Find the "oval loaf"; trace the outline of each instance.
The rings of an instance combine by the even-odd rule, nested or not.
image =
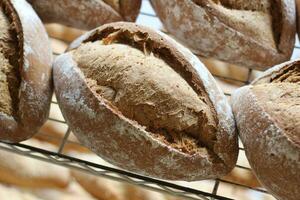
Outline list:
[[[117,166],[140,173],[166,179],[174,179],[193,180],[218,177],[228,173],[234,167],[238,154],[237,137],[232,112],[226,98],[202,63],[189,51],[164,34],[155,31],[132,23],[120,22],[106,25],[87,33],[72,43],[67,53],[60,56],[54,61],[54,72],[55,90],[60,107],[66,120],[77,137],[79,141],[106,160]]]

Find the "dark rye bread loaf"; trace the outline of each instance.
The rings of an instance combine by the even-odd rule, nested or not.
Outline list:
[[[194,180],[219,177],[228,173],[234,166],[238,155],[237,137],[232,112],[226,98],[202,63],[188,50],[168,37],[156,31],[130,23],[121,22],[106,25],[87,33],[72,43],[67,53],[60,56],[54,61],[54,74],[55,90],[60,107],[66,120],[77,137],[79,141],[106,160],[118,166],[135,172],[166,179],[173,179]]]
[[[99,26],[106,23],[120,21],[130,21],[134,22],[138,16],[141,4],[141,0],[58,0],[27,0],[33,7],[36,11],[44,23],[59,23],[64,25],[81,29],[85,29],[90,30]]]
[[[298,200],[300,196],[300,101],[300,60],[284,63],[270,69],[262,76],[253,82],[252,85],[244,87],[238,90],[233,94],[232,101],[233,108],[240,136],[245,148],[246,154],[250,164],[261,183],[276,197],[283,200]]]
[[[48,115],[52,91],[51,65],[52,57],[50,46],[46,32],[41,22],[29,4],[24,0],[2,0],[0,3],[0,140],[12,142],[16,142],[24,140],[36,133],[40,126],[42,126]]]
[[[190,48],[197,54],[207,57],[211,57],[231,63],[260,70],[264,70],[270,67],[288,60],[291,56],[293,49],[295,40],[296,20],[295,4],[294,0],[278,0],[274,1],[266,0],[167,0],[151,0],[154,9],[168,31]]]

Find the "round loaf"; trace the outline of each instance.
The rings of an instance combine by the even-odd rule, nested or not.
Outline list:
[[[130,23],[121,22],[106,25],[85,34],[70,45],[68,52],[58,57],[54,63],[54,74],[55,90],[60,107],[67,122],[79,141],[106,160],[117,166],[139,173],[165,179],[195,180],[219,177],[228,173],[234,166],[238,155],[237,137],[232,112],[226,98],[219,88],[211,75],[200,61],[188,50],[167,36],[153,30]]]
[[[0,24],[1,28],[0,33],[0,70],[0,91],[0,140],[10,142],[18,142],[29,138],[34,135],[47,119],[49,111],[52,92],[52,53],[46,32],[41,22],[29,4],[24,0],[4,0],[0,2]]]
[[[61,1],[53,0],[27,0],[33,7],[36,11],[44,23],[59,23],[68,26],[76,28],[89,30],[97,27],[103,24],[111,22],[122,21],[135,21],[139,13],[141,5],[141,0],[59,0]]]
[[[280,0],[276,1],[262,0],[243,1],[223,0],[150,0],[157,14],[163,23],[165,28],[178,39],[198,54],[205,57],[211,57],[228,62],[239,65],[260,70],[264,70],[274,65],[289,60],[293,50],[295,39],[296,20],[295,4],[294,0]]]
[[[300,60],[280,64],[265,72],[265,74],[256,80],[250,85],[237,90],[233,95],[232,100],[233,109],[240,136],[245,148],[246,155],[254,172],[262,184],[276,197],[283,200],[295,200],[299,199],[300,193],[300,132]]]

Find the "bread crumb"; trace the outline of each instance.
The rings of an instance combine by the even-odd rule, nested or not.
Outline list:
[[[10,30],[11,25],[7,17],[6,17],[2,8],[0,8],[0,113],[4,113],[4,114],[12,116],[13,115],[17,105],[19,83],[18,76],[18,63],[15,57],[16,42],[11,29]]]
[[[83,43],[79,48],[73,51],[73,57],[84,74],[90,88],[117,108],[126,117],[137,122],[153,134],[153,136],[159,139],[173,147],[185,153],[194,154],[202,150],[203,147],[212,148],[215,140],[215,130],[216,125],[210,108],[204,101],[182,77],[171,67],[166,62],[150,53],[146,53],[138,49],[128,45],[117,43],[110,43],[107,45],[99,41]]]

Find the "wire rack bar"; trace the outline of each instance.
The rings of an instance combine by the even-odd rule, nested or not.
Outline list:
[[[132,173],[127,171],[98,164],[72,157],[59,153],[53,152],[23,144],[12,144],[8,143],[0,142],[0,149],[11,152],[30,157],[40,160],[56,164],[62,166],[82,171],[88,173],[107,178],[118,181],[132,184],[147,188],[152,190],[162,192],[180,197],[183,197],[189,199],[197,199],[206,200],[210,199],[221,200],[232,200],[232,199],[216,195],[201,191],[175,184],[165,181]]]

